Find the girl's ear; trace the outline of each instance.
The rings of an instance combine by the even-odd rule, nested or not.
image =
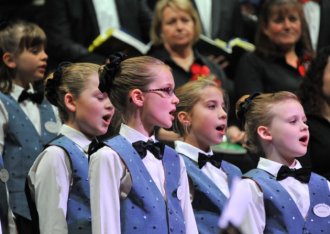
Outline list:
[[[16,68],[16,62],[12,53],[6,52],[5,52],[2,57],[2,59],[6,66],[7,66],[12,69]]]
[[[260,138],[266,141],[270,141],[272,140],[272,136],[270,131],[268,127],[264,126],[260,126],[257,128],[257,132]]]
[[[64,102],[66,107],[69,111],[74,112],[76,111],[76,104],[72,94],[70,93],[66,93],[64,97]]]
[[[143,92],[139,89],[134,89],[130,91],[130,94],[129,92],[131,102],[135,104],[136,106],[141,107],[143,106],[144,98]]]
[[[190,115],[186,112],[185,111],[181,111],[176,115],[178,116],[178,120],[180,121],[182,125],[186,126],[190,126],[191,124],[191,119]]]

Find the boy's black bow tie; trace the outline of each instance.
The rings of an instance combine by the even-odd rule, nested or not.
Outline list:
[[[97,151],[98,149],[102,148],[105,144],[103,142],[98,140],[99,139],[94,138],[90,144],[88,148],[87,154],[90,156],[91,155]]]
[[[277,175],[277,180],[282,180],[290,176],[295,178],[303,183],[308,183],[310,179],[311,173],[311,172],[310,168],[291,169],[287,166],[283,165],[280,169]]]
[[[41,92],[38,92],[34,93],[28,92],[25,90],[23,90],[18,99],[19,104],[20,103],[28,99],[29,99],[33,102],[39,104],[41,104],[43,100],[44,96],[45,95]]]
[[[146,156],[148,149],[157,159],[161,160],[163,158],[164,144],[157,142],[156,143],[151,140],[146,141],[148,142],[140,141],[134,142],[132,145],[139,154],[142,159]]]
[[[221,155],[215,154],[217,155],[208,156],[202,153],[199,153],[198,160],[198,164],[200,169],[201,168],[207,163],[205,162],[209,162],[214,166],[218,168],[220,168],[222,160],[223,160],[223,156]]]

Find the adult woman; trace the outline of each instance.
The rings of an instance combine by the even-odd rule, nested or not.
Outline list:
[[[217,65],[212,62],[193,48],[194,43],[197,41],[201,32],[201,27],[197,12],[192,5],[190,1],[184,0],[159,0],[156,5],[150,35],[153,45],[152,49],[150,50],[149,55],[156,57],[168,64],[172,69],[176,87],[180,86],[192,79],[197,79],[208,76],[212,74],[221,85],[225,89],[231,94],[233,91],[233,82],[227,78],[222,69]]]
[[[305,74],[305,67],[313,55],[306,24],[301,6],[298,1],[292,0],[266,0],[261,9],[256,36],[256,50],[252,53],[247,54],[243,56],[239,64],[235,78],[237,97],[256,92],[273,92],[285,90],[295,92],[298,88],[301,81]]]
[[[330,149],[330,139],[324,136],[330,135],[330,55],[330,47],[328,46],[321,50],[313,61],[303,81],[298,93],[306,113],[308,126],[310,131],[310,140],[307,155],[304,157],[302,162],[312,166],[313,171],[325,177],[329,180],[330,178],[330,161],[329,157]]]
[[[235,84],[236,98],[246,94],[252,94],[258,92],[268,92],[287,91],[296,92],[302,80],[305,75],[305,71],[313,55],[313,53],[303,12],[300,3],[294,0],[265,0],[261,8],[258,23],[255,41],[256,49],[254,52],[245,54],[241,59],[238,65],[235,77]],[[230,127],[228,133],[229,139],[233,141],[238,141],[242,140],[244,135],[234,127]]]

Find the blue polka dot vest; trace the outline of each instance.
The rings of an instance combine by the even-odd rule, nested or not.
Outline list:
[[[289,194],[277,180],[274,176],[261,169],[254,169],[245,174],[245,176],[250,177],[258,183],[263,191],[264,197],[266,216],[266,225],[264,233],[310,233],[315,234],[328,233],[330,229],[330,216],[326,217],[319,217],[314,213],[313,208],[315,205],[324,203],[330,206],[330,191],[326,179],[312,172],[311,178],[308,184],[310,196],[310,208],[305,219],[302,216],[297,206]]]
[[[107,145],[117,152],[126,165],[130,173],[132,180],[132,187],[130,192],[125,200],[121,200],[121,229],[122,233],[153,233],[157,234],[178,233],[185,233],[185,227],[183,215],[177,194],[178,190],[180,174],[180,164],[179,157],[173,149],[165,146],[164,155],[162,160],[165,173],[165,188],[167,200],[166,202],[144,165],[139,155],[128,141],[120,135],[109,140],[104,142]]]
[[[11,209],[16,213],[28,219],[31,219],[27,201],[24,190],[26,176],[35,159],[43,149],[47,142],[48,142],[57,135],[46,130],[45,123],[49,121],[55,122],[55,116],[51,105],[45,100],[39,105],[41,122],[41,134],[40,136],[30,120],[20,107],[19,105],[11,96],[0,93],[0,98],[4,105],[8,113],[8,125],[5,130],[5,139],[3,157],[4,164],[10,175],[7,183],[9,191]]]
[[[227,199],[223,193],[219,189],[210,178],[201,171],[196,163],[186,156],[182,155],[186,165],[188,175],[193,185],[194,195],[192,203],[197,224],[199,233],[202,234],[209,234],[213,233],[216,234],[220,233],[220,229],[218,227],[218,221],[224,206],[226,203]],[[241,173],[239,169],[235,166],[225,161],[222,161],[221,166],[223,170],[227,173],[230,186],[232,181],[235,176],[241,177]]]
[[[66,151],[70,161],[73,179],[73,182],[70,191],[67,206],[67,213],[68,233],[73,234],[91,234],[91,220],[90,197],[90,189],[88,179],[88,159],[84,153],[78,148],[76,144],[65,136],[64,135],[50,143],[50,145],[56,145],[62,148]]]

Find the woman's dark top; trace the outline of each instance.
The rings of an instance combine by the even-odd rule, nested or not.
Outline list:
[[[257,92],[268,92],[287,91],[296,92],[303,78],[300,74],[297,69],[287,64],[284,58],[270,59],[260,57],[256,53],[252,52],[253,53],[246,53],[241,59],[237,68],[235,78],[235,83],[236,97],[237,99],[246,94],[251,94]]]
[[[165,46],[160,46],[156,47],[152,47],[148,54],[149,55],[155,57],[159,59],[171,67],[176,87],[181,86],[186,83],[191,79],[193,75],[191,71],[186,71],[181,67],[175,63],[170,56],[170,55],[164,47]],[[221,80],[221,85],[230,95],[234,93],[234,86],[233,81],[228,79],[225,74],[223,70],[216,64],[211,61],[206,57],[202,55],[194,48],[194,64],[205,65],[210,69],[211,74],[215,75],[217,79]]]

